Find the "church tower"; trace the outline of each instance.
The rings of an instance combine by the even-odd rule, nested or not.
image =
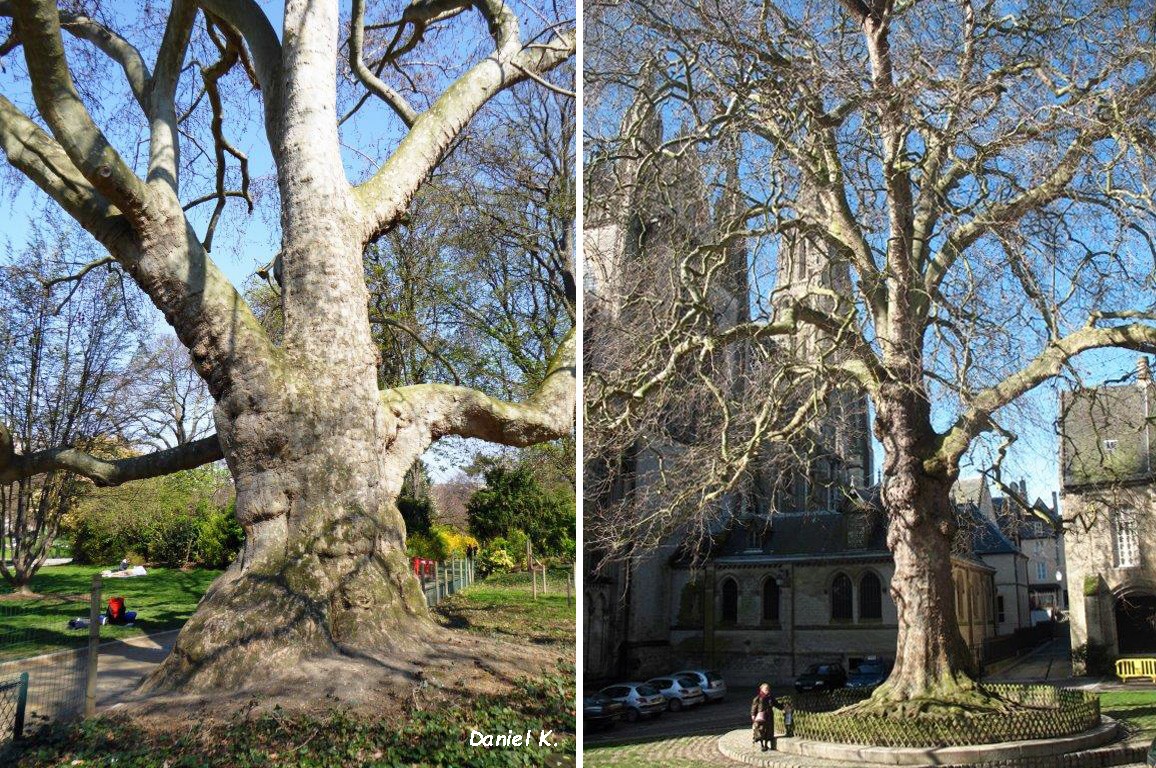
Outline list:
[[[835,257],[829,245],[812,236],[793,230],[784,235],[780,244],[776,286],[772,301],[776,321],[792,306],[804,306],[835,317],[843,317],[855,311],[852,298],[854,289],[847,260]],[[844,492],[854,489],[864,489],[872,483],[872,456],[866,393],[848,383],[832,391],[827,400],[828,411],[817,431],[816,452],[819,458],[813,472],[819,477],[803,478],[804,483],[831,485]],[[799,321],[797,333],[782,342],[785,351],[802,364],[826,365],[839,364],[847,353],[832,334],[810,323]],[[826,217],[823,201],[805,184],[800,191],[796,206],[822,221]],[[796,491],[796,500],[805,502]]]

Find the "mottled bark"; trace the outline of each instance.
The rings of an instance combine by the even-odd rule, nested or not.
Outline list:
[[[939,461],[939,440],[930,423],[930,407],[925,391],[917,378],[905,387],[893,382],[880,388],[875,431],[885,448],[883,501],[890,519],[887,541],[896,565],[889,589],[898,611],[898,638],[894,668],[887,682],[876,691],[871,705],[894,709],[892,703],[933,699],[949,700],[973,688],[974,662],[959,631],[951,562],[958,523],[950,491],[958,475],[958,466]],[[919,370],[917,354],[914,366],[896,366],[913,374]]]
[[[287,413],[242,414],[227,424],[224,414],[217,414],[230,467],[237,482],[237,515],[246,532],[246,544],[238,560],[215,582],[178,638],[173,652],[147,682],[146,689],[236,687],[239,678],[269,680],[293,671],[310,658],[339,655],[384,659],[391,653],[417,642],[430,629],[424,597],[407,564],[404,523],[395,505],[404,474],[415,457],[390,450],[380,431],[385,418],[358,419],[365,405],[336,391],[294,400]]]

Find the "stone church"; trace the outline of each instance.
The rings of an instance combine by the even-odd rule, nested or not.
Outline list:
[[[678,536],[630,560],[595,569],[600,553],[587,551],[585,580],[584,661],[588,682],[647,677],[690,665],[705,665],[737,680],[790,680],[813,662],[840,661],[849,669],[868,656],[893,657],[897,638],[897,611],[888,590],[895,565],[885,545],[886,525],[875,490],[866,397],[846,388],[833,391],[823,423],[815,430],[813,460],[793,471],[752,469],[746,486],[722,501],[706,559],[687,552]],[[633,140],[611,161],[593,164],[588,184],[584,246],[588,329],[628,307],[632,288],[627,277],[640,253],[675,256],[681,245],[718,238],[716,229],[726,218],[726,195],[712,203],[691,151],[672,160],[646,151],[663,143],[663,121],[650,102],[640,98],[626,113],[620,130]],[[995,569],[973,545],[1017,552],[994,524],[977,516],[953,560],[961,634],[979,656],[984,639],[997,633]],[[829,258],[825,249],[805,238],[785,237],[779,245],[775,312],[782,301],[830,302],[851,293],[848,266]],[[748,251],[740,244],[728,247],[728,269],[712,295],[721,324],[749,322]],[[655,459],[643,449],[619,458],[621,478],[610,501],[629,499],[654,471]],[[827,340],[803,331],[792,339],[776,341],[795,355],[839,355]],[[607,501],[598,497],[585,499],[587,515]],[[1019,611],[1008,621],[1016,629],[1024,623]],[[663,193],[656,193],[655,176],[663,176]]]
[[[1128,381],[1065,393],[1061,399],[1061,437],[1062,501],[1068,525],[1065,537],[1074,669],[1078,674],[1103,670],[1114,657],[1156,654],[1156,556],[1151,543],[1156,540],[1156,456],[1152,453],[1156,438],[1156,389],[1147,357],[1141,357]]]

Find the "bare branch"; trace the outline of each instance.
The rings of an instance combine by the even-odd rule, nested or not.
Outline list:
[[[477,438],[512,446],[526,446],[566,436],[573,429],[575,401],[575,333],[572,329],[555,354],[540,386],[524,403],[513,403],[494,398],[474,389],[454,385],[426,384],[402,387],[382,392],[383,404],[422,433],[426,443],[451,435]]]
[[[1156,352],[1156,325],[1132,323],[1108,327],[1095,327],[1090,324],[1050,344],[1017,372],[1006,377],[997,384],[977,393],[970,399],[968,407],[942,439],[940,454],[953,460],[962,456],[974,438],[990,428],[990,417],[1000,408],[1008,404],[1057,375],[1071,358],[1086,351],[1109,347],[1117,347],[1145,352]]]
[[[0,96],[0,146],[11,164],[23,173],[99,240],[107,245],[131,234],[127,223],[119,212],[79,171],[57,142],[5,97]]]
[[[34,98],[40,112],[60,145],[76,167],[90,183],[132,220],[142,223],[148,218],[147,193],[144,185],[111,145],[94,121],[76,91],[64,53],[59,12],[54,2],[43,0],[13,0],[14,19],[22,40]]]
[[[223,453],[216,435],[152,454],[116,460],[104,460],[74,448],[59,448],[40,451],[25,456],[14,453],[10,432],[0,424],[0,485],[54,471],[69,471],[85,477],[102,487],[119,485],[127,482],[170,474],[178,471],[190,469],[222,459]]]
[[[421,184],[444,157],[457,138],[459,127],[467,123],[488,100],[501,91],[527,78],[530,72],[540,75],[562,64],[574,55],[576,34],[571,30],[557,34],[547,45],[524,49],[513,55],[502,49],[473,67],[447,88],[430,109],[418,118],[391,158],[369,179],[354,190],[367,216],[371,241],[394,226]]]
[[[400,118],[407,127],[412,127],[418,116],[417,112],[400,93],[383,81],[365,65],[363,56],[365,0],[353,0],[350,40],[350,61],[353,72],[369,91],[387,103]]]

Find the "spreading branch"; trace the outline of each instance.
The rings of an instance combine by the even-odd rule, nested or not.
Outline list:
[[[526,401],[519,403],[504,401],[467,387],[439,384],[423,384],[396,388],[382,392],[383,403],[403,422],[422,433],[426,444],[451,435],[481,439],[515,447],[523,447],[566,436],[573,429],[575,402],[575,334],[573,329],[565,338],[552,359],[542,383]]]
[[[941,455],[953,461],[962,456],[976,437],[991,428],[991,417],[998,409],[1007,405],[1056,376],[1073,357],[1090,350],[1111,347],[1125,348],[1147,353],[1156,352],[1156,325],[1129,323],[1131,324],[1103,327],[1087,326],[1051,343],[1017,372],[1006,377],[997,384],[980,391],[971,398],[968,407],[942,439]]]
[[[55,448],[22,455],[15,452],[11,433],[0,424],[0,484],[6,484],[37,475],[55,471],[73,472],[91,480],[98,486],[104,487],[120,485],[127,482],[165,475],[175,472],[190,469],[222,459],[223,453],[216,435],[172,448],[145,455],[115,460],[100,459],[75,448]]]
[[[366,65],[363,54],[365,25],[364,20],[365,4],[364,0],[353,0],[350,41],[350,61],[353,72],[368,90],[389,105],[407,127],[412,127],[418,117],[418,113],[401,94],[382,80]],[[383,58],[382,66],[386,63]]]
[[[447,88],[430,109],[418,116],[395,152],[374,175],[355,190],[366,216],[371,240],[390,230],[404,213],[411,199],[420,186],[448,153],[458,136],[460,126],[465,125],[496,94],[527,78],[531,73],[540,76],[570,59],[575,52],[575,34],[572,29],[558,33],[547,43],[522,48],[517,40],[516,20],[494,7],[482,10],[490,23],[497,48],[494,53],[470,69]]]

